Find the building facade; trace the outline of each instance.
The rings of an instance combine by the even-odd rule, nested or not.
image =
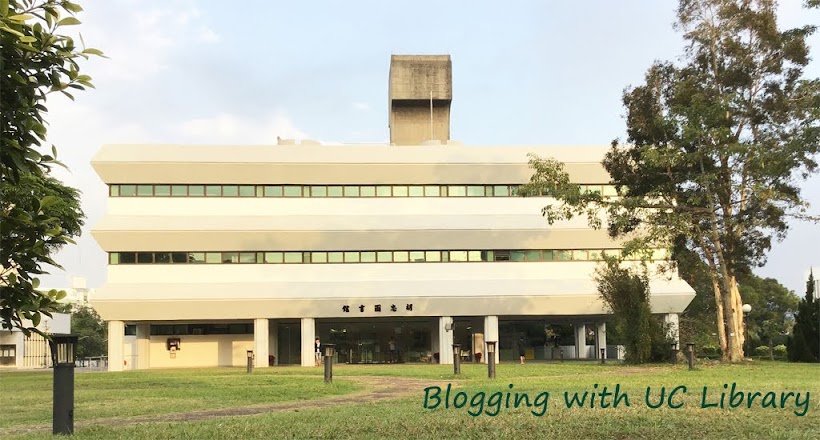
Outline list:
[[[28,336],[18,329],[7,330],[3,329],[0,333],[0,368],[34,369],[51,367],[51,352],[47,340],[42,336],[36,333],[32,333]],[[43,315],[36,328],[46,334],[69,334],[71,329],[71,315],[63,313],[52,313],[52,317]],[[27,328],[33,327],[31,320],[23,320],[23,326]]]
[[[135,327],[132,362],[134,368],[245,365],[248,350],[254,351],[256,367],[287,364],[314,365],[314,340],[336,343],[338,362],[453,362],[453,342],[463,346],[457,354],[467,360],[485,362],[485,341],[499,341],[498,360],[517,358],[517,343],[524,340],[528,359],[593,358],[606,346],[605,312],[592,277],[600,254],[619,252],[621,243],[610,239],[605,231],[589,229],[585,218],[548,225],[540,211],[552,198],[517,196],[517,187],[529,180],[528,153],[562,160],[573,180],[605,195],[615,195],[601,162],[606,146],[465,146],[449,140],[449,114],[452,95],[449,56],[394,56],[391,62],[390,109],[391,145],[318,145],[314,142],[281,141],[279,145],[255,146],[108,145],[101,148],[91,163],[109,189],[108,212],[91,233],[109,256],[107,283],[95,292],[92,305],[109,324],[109,369],[120,370],[132,345],[124,339],[126,325]],[[673,323],[695,295],[691,288],[674,274],[652,280],[652,308]],[[573,341],[562,343],[550,332],[551,327],[571,329]]]

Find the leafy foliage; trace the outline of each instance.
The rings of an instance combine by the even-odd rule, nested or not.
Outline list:
[[[803,300],[799,304],[792,335],[788,342],[788,356],[790,361],[795,362],[817,362],[820,354],[820,301],[814,298],[815,290],[815,285],[813,273],[811,273],[807,283],[806,294]]]
[[[77,354],[78,358],[86,358],[90,357],[103,356],[107,354],[107,327],[95,310],[89,307],[82,307],[72,311],[71,322],[71,332],[79,336]]]
[[[80,74],[77,59],[103,55],[98,49],[77,47],[72,37],[60,34],[61,28],[81,24],[74,16],[83,9],[75,3],[64,0],[0,0],[0,107],[2,114],[0,121],[0,182],[5,187],[25,184],[24,179],[41,179],[55,165],[61,165],[56,158],[56,149],[52,144],[50,152],[44,152],[47,130],[45,101],[50,93],[58,92],[73,99],[70,89],[82,90],[92,86],[89,76]],[[45,293],[37,290],[39,282],[35,275],[44,274],[43,265],[59,266],[50,256],[54,250],[72,241],[72,228],[82,224],[77,222],[81,215],[67,215],[72,202],[60,199],[71,196],[65,187],[59,188],[47,179],[39,181],[57,194],[48,194],[36,200],[22,193],[7,190],[8,197],[0,198],[0,226],[2,233],[0,247],[0,316],[3,328],[19,327],[28,334],[34,328],[23,328],[23,319],[30,319],[35,326],[65,293],[53,291]],[[66,217],[73,217],[73,221],[65,222]]]
[[[549,222],[586,214],[592,226],[602,226],[601,213],[606,213],[610,235],[629,238],[628,249],[644,249],[661,246],[692,250],[707,266],[713,288],[719,338],[724,360],[735,361],[743,359],[742,302],[737,277],[764,263],[773,240],[782,239],[788,230],[788,217],[816,219],[806,214],[807,205],[801,197],[799,183],[817,169],[816,155],[820,150],[820,80],[804,78],[803,71],[810,58],[806,38],[816,30],[811,26],[780,31],[777,26],[775,2],[768,0],[679,0],[678,25],[688,43],[680,64],[656,61],[646,73],[644,84],[626,90],[622,98],[627,111],[627,146],[615,141],[603,162],[621,196],[608,199],[597,193],[584,193],[571,180],[561,164],[549,159],[532,157],[531,164],[536,173],[522,194],[551,193],[563,203],[543,208]]]

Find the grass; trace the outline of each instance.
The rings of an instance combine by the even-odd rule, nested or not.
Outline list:
[[[189,411],[186,402],[202,409],[217,401],[223,405],[247,405],[246,398],[258,403],[313,397],[354,391],[355,386],[339,376],[397,376],[418,378],[408,397],[370,403],[366,398],[353,404],[317,409],[306,406],[302,409],[248,416],[217,418],[192,422],[163,422],[121,426],[101,425],[79,429],[74,436],[79,439],[138,439],[341,438],[608,438],[639,439],[672,438],[779,438],[820,439],[820,369],[819,365],[753,362],[741,365],[708,364],[691,371],[682,366],[657,365],[637,367],[588,363],[500,364],[497,380],[486,379],[486,366],[465,364],[461,377],[452,376],[452,366],[337,366],[334,370],[334,385],[326,388],[321,381],[321,369],[290,367],[258,370],[252,375],[227,369],[135,372],[78,375],[77,420],[88,420],[87,410],[101,406],[80,400],[81,391],[107,394],[110,414],[121,416],[139,413],[150,399],[162,394],[175,405],[154,409],[155,413]],[[799,409],[791,398],[784,408],[761,408],[759,398],[749,407],[701,408],[702,389],[708,387],[707,403],[718,402],[724,384],[736,383],[744,391],[778,392],[788,392],[811,393],[805,416],[794,415]],[[50,422],[50,374],[7,374],[0,381],[7,402],[22,402],[39,407],[37,423]],[[594,383],[611,389],[617,384],[629,396],[630,406],[614,408],[566,407],[563,394],[593,390]],[[426,383],[442,385],[453,383],[453,393],[464,391],[469,397],[484,394],[483,412],[478,408],[479,398],[461,408],[424,409]],[[532,403],[539,392],[550,392],[544,416],[535,415],[542,407],[514,407],[514,395],[509,409],[501,403],[496,416],[489,399],[492,394],[509,392],[512,384],[512,392],[528,393]],[[644,401],[647,386],[655,399],[661,386],[668,390],[679,385],[687,386],[687,394],[675,396],[674,403],[683,403],[683,408],[649,408]],[[20,417],[20,409],[14,409],[12,421],[6,411],[0,417],[0,426],[15,426],[31,423],[33,416]],[[12,438],[50,438],[48,434],[29,434]],[[133,391],[138,391],[142,404],[130,403]],[[37,404],[32,392],[47,402]],[[192,394],[199,397],[181,399]]]

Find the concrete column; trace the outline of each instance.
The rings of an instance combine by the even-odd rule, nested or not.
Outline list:
[[[150,324],[138,324],[136,327],[137,362],[136,369],[146,369],[150,368]]]
[[[125,323],[122,321],[108,321],[108,371],[124,371],[124,339]]]
[[[268,354],[274,356],[274,365],[279,365],[278,342],[278,325],[277,321],[273,320],[269,320],[269,337]]]
[[[453,335],[454,332],[452,327],[453,323],[453,317],[439,317],[438,330],[439,347],[440,359],[439,364],[453,364],[454,360],[453,358],[452,345],[454,340]],[[449,325],[450,330],[446,330]]]
[[[675,313],[671,313],[664,316],[664,322],[668,327],[668,337],[680,345],[679,342],[679,315]]]
[[[500,354],[499,356],[500,348],[498,318],[497,316],[485,316],[484,323],[484,335],[485,345],[483,349],[482,363],[486,363],[487,352],[486,349],[486,341],[496,341],[496,352],[495,354],[496,364],[498,364],[500,360]]]
[[[575,353],[577,359],[587,359],[586,346],[586,324],[575,324]]]
[[[596,353],[595,351],[596,358],[600,359],[600,349],[606,349],[606,322],[599,322],[597,325],[595,337],[596,345]],[[608,355],[605,351],[605,356],[609,356]]]
[[[304,367],[311,367],[315,366],[315,354],[314,356],[315,348],[315,318],[301,318],[301,365]]]
[[[268,367],[269,339],[269,323],[267,318],[258,318],[254,320],[254,368]]]

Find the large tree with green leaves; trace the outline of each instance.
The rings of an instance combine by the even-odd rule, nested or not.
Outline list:
[[[792,334],[788,342],[788,356],[790,361],[795,362],[815,362],[820,360],[820,302],[815,296],[816,285],[814,276],[812,271],[806,285],[806,294],[804,298],[800,303],[795,318],[795,323]]]
[[[78,46],[73,38],[62,33],[64,27],[81,24],[74,15],[83,9],[75,3],[64,0],[0,0],[0,147],[0,184],[15,186],[21,185],[29,178],[55,189],[54,182],[44,178],[53,165],[61,165],[56,158],[56,149],[53,145],[46,152],[47,114],[46,99],[52,93],[60,93],[74,99],[69,90],[91,88],[90,77],[80,74],[78,59],[101,54],[100,50]],[[44,265],[60,267],[51,257],[53,250],[71,241],[73,223],[65,221],[65,192],[40,196],[36,201],[30,198],[16,199],[11,196],[0,198],[0,226],[2,230],[0,250],[0,316],[3,328],[19,327],[27,332],[33,329],[23,328],[23,319],[30,319],[36,327],[43,314],[47,314],[64,293],[55,291],[39,292],[37,275],[45,273]]]
[[[600,213],[605,212],[611,235],[629,237],[631,249],[667,246],[692,250],[708,266],[713,290],[718,334],[724,360],[733,362],[743,359],[743,326],[742,301],[737,282],[738,276],[763,263],[773,240],[784,238],[790,217],[806,218],[807,205],[800,195],[800,182],[817,168],[816,155],[820,149],[820,80],[803,76],[810,58],[806,38],[814,32],[814,27],[780,30],[777,25],[776,6],[774,0],[680,0],[676,23],[688,43],[679,62],[655,62],[645,74],[645,83],[624,91],[623,100],[626,110],[627,146],[615,142],[602,162],[622,197],[606,198],[596,193],[582,193],[570,180],[561,163],[536,157],[531,161],[535,174],[525,193],[548,191],[562,202],[543,209],[549,221],[587,214],[595,227],[603,223]]]

